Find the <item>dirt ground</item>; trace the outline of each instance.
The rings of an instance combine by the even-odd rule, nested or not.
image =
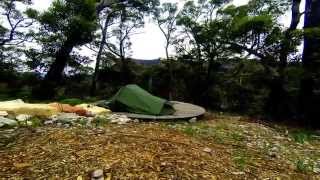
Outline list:
[[[201,120],[195,123],[190,123],[186,121],[174,122],[147,122],[133,123],[124,125],[106,124],[98,128],[90,128],[78,127],[64,128],[52,127],[22,128],[14,131],[11,136],[5,134],[6,130],[1,130],[0,137],[0,179],[89,179],[90,171],[103,168],[106,179],[208,179],[212,180],[221,179],[320,179],[320,141],[319,136],[305,131],[283,127],[271,127],[257,123],[248,121],[241,117],[235,116],[215,116],[206,120]]]

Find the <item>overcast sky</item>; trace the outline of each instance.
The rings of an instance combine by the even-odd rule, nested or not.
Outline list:
[[[165,57],[165,52],[164,48],[165,40],[162,33],[156,25],[151,22],[146,22],[144,29],[139,30],[140,34],[137,34],[131,37],[132,45],[132,57],[140,59],[153,59],[161,57]],[[33,0],[33,7],[39,11],[47,9],[50,5],[53,0]],[[289,11],[279,20],[287,27],[290,23],[291,15]],[[180,6],[184,4],[185,0],[161,0],[161,2],[171,2],[173,3],[178,2]],[[232,4],[238,5],[242,5],[246,4],[249,0],[234,0]],[[94,58],[94,55],[88,50],[85,49],[81,51],[81,54],[89,56]],[[304,6],[304,3],[301,4],[301,10]],[[302,23],[300,23],[299,27],[302,27]],[[172,53],[174,53],[173,51],[172,49]]]

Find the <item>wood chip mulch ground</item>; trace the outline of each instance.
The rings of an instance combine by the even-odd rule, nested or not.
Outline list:
[[[113,125],[109,124],[102,128],[98,129],[87,129],[79,127],[66,128],[46,127],[39,127],[35,129],[21,129],[17,130],[17,134],[11,141],[4,146],[0,146],[0,179],[89,179],[90,172],[96,169],[103,169],[105,174],[106,179],[225,179],[316,179],[319,177],[308,174],[299,173],[280,160],[267,160],[263,158],[255,164],[249,164],[247,170],[241,170],[235,164],[230,150],[231,146],[215,143],[207,139],[202,139],[193,137],[174,129],[167,128],[160,123],[146,123],[129,124],[125,125]]]

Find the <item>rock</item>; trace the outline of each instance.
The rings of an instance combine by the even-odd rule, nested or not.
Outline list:
[[[110,123],[116,123],[120,125],[123,124],[125,124],[132,121],[133,120],[124,115],[120,115],[114,114],[108,117],[108,118],[110,121]]]
[[[48,118],[48,119],[54,122],[58,121],[57,115],[53,115]]]
[[[91,180],[104,180],[104,173],[102,169],[98,169],[98,170],[93,171],[91,175]]]
[[[317,174],[320,174],[320,168],[313,168],[313,172]]]
[[[278,158],[278,155],[274,152],[268,152],[268,155],[273,158]]]
[[[8,112],[6,111],[0,111],[0,116],[4,117],[8,116]]]
[[[60,113],[55,117],[53,118],[56,119],[57,122],[60,122],[65,124],[68,123],[72,123],[76,121],[81,118],[80,116],[74,113]]]
[[[207,147],[203,149],[204,152],[211,153],[212,151],[212,149]]]
[[[244,172],[232,172],[232,174],[237,175],[244,175],[246,173]]]
[[[134,119],[133,122],[135,123],[139,123],[140,122],[139,119]]]
[[[15,119],[19,122],[23,122],[30,119],[32,116],[30,115],[24,114],[20,114],[18,115],[17,115]]]
[[[8,126],[9,127],[13,127],[18,125],[18,122],[14,120],[6,118],[0,116],[0,127]]]
[[[194,117],[190,119],[189,122],[190,123],[196,123],[197,122],[197,118],[195,117]]]
[[[28,126],[32,126],[33,124],[33,122],[31,121],[26,121],[26,125]]]
[[[47,120],[49,121],[45,121],[44,124],[45,125],[49,125],[54,124],[54,121],[52,120]]]

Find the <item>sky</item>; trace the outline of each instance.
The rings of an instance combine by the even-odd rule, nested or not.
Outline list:
[[[131,38],[132,45],[131,50],[132,54],[131,55],[132,58],[141,59],[154,59],[158,58],[165,57],[165,51],[164,47],[165,43],[165,39],[163,35],[156,24],[151,21],[146,21],[144,28],[139,30],[141,33],[133,35]],[[50,5],[53,0],[33,0],[33,8],[34,8],[40,11],[46,10]],[[290,11],[288,12],[279,20],[284,26],[288,27],[290,23],[291,17]],[[84,48],[83,47],[80,53],[84,55],[88,56],[94,59],[95,55],[91,50]],[[181,8],[185,0],[161,0],[161,3],[166,2],[178,3]],[[232,3],[237,6],[246,4],[250,0],[234,0]],[[174,55],[174,51],[172,48],[169,54]],[[301,20],[299,26],[301,28],[303,23]],[[304,6],[304,0],[301,6],[302,10]]]

